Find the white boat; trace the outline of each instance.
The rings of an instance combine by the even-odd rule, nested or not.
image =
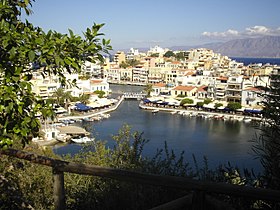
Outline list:
[[[154,109],[153,108],[152,113],[156,113],[159,112],[159,109]]]
[[[59,133],[56,137],[56,141],[57,140],[61,142],[67,142],[70,138],[71,140],[71,136],[63,133]]]
[[[245,117],[244,117],[243,121],[246,123],[251,122],[253,120],[251,118]]]
[[[80,144],[85,143],[92,142],[96,139],[93,138],[90,138],[86,136],[82,137],[78,137],[80,136],[76,137],[72,137],[71,140],[72,141],[75,143],[79,143]]]

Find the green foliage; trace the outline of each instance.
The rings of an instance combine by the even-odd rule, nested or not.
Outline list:
[[[166,143],[163,149],[158,149],[154,156],[150,157],[143,157],[143,150],[149,141],[144,138],[142,133],[132,130],[130,126],[124,125],[115,136],[111,136],[114,142],[114,146],[108,147],[105,141],[101,140],[97,140],[84,146],[80,153],[73,156],[68,155],[62,158],[68,161],[86,164],[102,166],[155,174],[172,176],[189,177],[199,180],[203,180],[232,183],[240,185],[247,185],[257,187],[262,187],[261,183],[253,174],[244,169],[244,175],[236,168],[229,165],[220,166],[216,169],[210,169],[208,166],[208,159],[204,158],[204,165],[200,167],[194,155],[195,168],[190,167],[189,161],[186,161],[184,152],[176,156],[174,151],[169,149]],[[66,199],[67,209],[112,209],[113,207],[117,209],[149,209],[153,207],[185,195],[191,192],[182,190],[151,186],[136,184],[91,176],[80,175],[69,173],[65,173],[65,177]],[[14,186],[11,192],[8,187],[0,188],[2,198],[0,202],[14,202],[19,205],[23,203],[31,206],[35,209],[53,209],[52,178],[51,169],[44,166],[35,166],[31,163],[7,157],[1,158],[0,171],[1,174],[5,174],[5,178],[10,181],[9,186]],[[219,196],[218,198],[234,205],[238,209],[245,206],[248,208],[256,204],[252,201],[244,199],[237,199],[227,196]],[[28,148],[37,154],[54,157],[50,150],[41,151],[36,147]],[[9,197],[13,192],[17,197],[13,196]]]
[[[229,109],[234,111],[241,108],[242,107],[240,103],[236,102],[229,102],[227,106],[228,109],[229,107]]]
[[[34,70],[30,65],[32,63],[37,63],[43,67],[42,76],[53,74],[58,76],[62,85],[66,83],[64,75],[64,71],[70,72],[79,72],[84,61],[87,60],[93,62],[97,60],[103,61],[103,57],[102,53],[107,53],[111,49],[110,40],[100,39],[103,34],[99,32],[104,24],[94,24],[91,28],[87,28],[83,38],[74,34],[70,29],[69,35],[60,33],[53,31],[44,32],[40,27],[35,27],[29,22],[22,22],[19,17],[23,9],[28,15],[32,11],[28,8],[31,4],[30,0],[23,1],[17,0],[12,1],[4,0],[0,4],[0,73],[1,77],[0,84],[0,147],[3,148],[12,145],[14,141],[21,141],[23,145],[27,144],[32,138],[38,136],[40,123],[36,116],[38,113],[42,113],[43,118],[53,117],[52,106],[34,95],[32,90],[30,81]]]
[[[70,98],[72,97],[70,93],[71,92],[65,92],[63,88],[59,88],[54,92],[53,96],[52,96],[55,101],[55,103],[61,106],[62,107],[66,107],[67,109],[67,102],[72,99]]]
[[[147,84],[144,89],[144,90],[146,93],[146,94],[148,97],[151,96],[151,92],[155,91],[153,89],[153,85],[151,84]]]
[[[205,99],[204,100],[204,104],[208,104],[212,102],[212,100],[207,98]]]
[[[79,96],[78,99],[81,103],[87,104],[89,101],[90,95],[88,94],[83,94]]]
[[[253,139],[254,145],[253,150],[256,155],[260,160],[265,172],[264,176],[267,187],[274,189],[280,190],[280,167],[279,169],[280,161],[280,142],[279,138],[280,134],[280,98],[280,75],[271,75],[271,85],[268,91],[261,95],[264,99],[263,101],[264,109],[263,116],[265,124],[261,128],[261,134]]]
[[[206,103],[202,102],[197,102],[196,106],[200,107],[204,107],[202,106]]]
[[[159,53],[154,53],[149,56],[151,57],[159,57]]]
[[[215,103],[214,106],[215,108],[222,107],[224,105],[221,103]]]
[[[193,99],[187,98],[183,98],[185,99],[181,100],[180,105],[182,106],[186,104],[193,104],[194,103]]]
[[[183,52],[179,52],[175,54],[175,58],[180,61],[181,60],[185,60],[185,57]]]
[[[93,93],[98,94],[99,99],[100,98],[103,98],[106,93],[105,92],[100,90],[93,91],[95,92]]]
[[[176,55],[172,52],[174,51],[167,51],[163,56],[168,58],[173,57]]]
[[[135,59],[130,59],[132,60],[126,60],[126,62],[123,61],[119,66],[121,67],[119,68],[124,68],[125,69],[129,67],[134,67],[140,64],[140,61],[139,61]]]

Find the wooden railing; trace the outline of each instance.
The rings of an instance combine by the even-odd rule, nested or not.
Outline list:
[[[65,203],[64,176],[64,172],[110,178],[118,180],[136,183],[167,187],[178,189],[190,190],[194,192],[193,195],[184,197],[158,207],[153,208],[156,209],[173,209],[180,206],[191,203],[193,209],[206,209],[206,203],[213,202],[206,193],[213,193],[222,194],[240,197],[250,198],[258,200],[266,200],[276,202],[280,202],[280,191],[266,189],[241,186],[223,183],[216,183],[212,182],[195,180],[188,178],[150,174],[136,172],[125,170],[90,165],[70,162],[54,159],[22,151],[11,149],[6,150],[1,150],[0,154],[3,154],[30,161],[34,163],[52,167],[53,171],[54,189],[54,204],[56,210],[61,210],[66,208]],[[222,202],[216,201],[216,204],[220,207],[224,205]]]

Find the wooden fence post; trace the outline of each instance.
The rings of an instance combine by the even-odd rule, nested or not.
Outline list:
[[[53,179],[54,197],[54,202],[55,210],[63,210],[66,208],[65,201],[65,197],[64,180],[64,173],[61,171],[59,171],[54,168],[53,169]]]

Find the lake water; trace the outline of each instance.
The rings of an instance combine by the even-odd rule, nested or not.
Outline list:
[[[186,159],[193,163],[192,154],[196,156],[198,162],[202,162],[204,155],[208,158],[210,167],[214,168],[221,164],[226,164],[229,160],[232,165],[237,165],[242,168],[254,169],[256,171],[261,171],[259,161],[254,159],[251,151],[252,143],[250,142],[259,131],[254,128],[251,123],[247,123],[235,121],[226,121],[193,117],[188,117],[175,114],[173,115],[166,112],[159,112],[155,114],[145,110],[139,109],[139,101],[133,100],[125,100],[117,110],[111,113],[111,117],[98,122],[85,122],[78,124],[87,129],[97,139],[108,141],[108,146],[112,145],[111,136],[117,134],[119,129],[125,124],[131,125],[133,131],[137,131],[144,132],[143,137],[149,140],[144,149],[144,155],[149,156],[153,156],[157,149],[164,148],[164,142],[166,141],[170,149],[173,149],[176,154],[180,154],[184,150]],[[71,144],[61,146],[55,146],[53,149],[56,154],[76,153],[81,149],[81,145]],[[142,87],[126,86],[110,85],[113,92],[122,92],[132,91],[136,92],[142,90]]]

